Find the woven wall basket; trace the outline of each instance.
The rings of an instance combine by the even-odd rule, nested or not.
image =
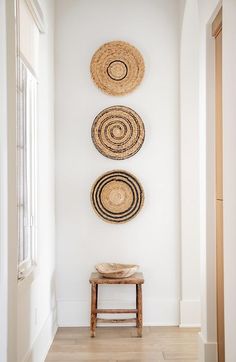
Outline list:
[[[101,111],[96,117],[92,125],[91,134],[94,144],[98,151],[108,158],[120,160],[128,158],[134,155],[141,147],[144,141],[145,135],[145,129],[141,117],[134,111],[128,107],[120,106],[112,106]]]
[[[97,179],[92,188],[91,193],[91,202],[96,213],[104,220],[111,223],[123,223],[128,221],[136,216],[142,207],[144,200],[144,192],[142,187],[138,180],[131,174],[122,170],[114,170],[104,174]]]
[[[105,92],[112,95],[124,95],[134,90],[140,83],[144,75],[144,67],[145,69],[143,58],[140,52],[133,46],[128,43],[120,41],[112,41],[101,46],[95,53],[92,58],[90,68],[92,77],[97,86]]]

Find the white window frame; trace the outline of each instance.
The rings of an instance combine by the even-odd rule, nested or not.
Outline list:
[[[18,279],[24,279],[34,268],[37,264],[37,90],[38,84],[37,79],[20,55],[18,57],[18,68],[17,95],[18,103],[17,126],[17,163],[18,183],[17,188],[18,202],[17,206],[18,212]]]

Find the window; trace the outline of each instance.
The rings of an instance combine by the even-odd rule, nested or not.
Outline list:
[[[36,263],[36,194],[37,190],[36,185],[36,151],[37,139],[36,135],[37,121],[37,80],[22,60],[21,58],[18,58],[18,67],[17,96],[18,105],[17,128],[17,147],[18,197],[18,278],[24,278],[26,275]]]

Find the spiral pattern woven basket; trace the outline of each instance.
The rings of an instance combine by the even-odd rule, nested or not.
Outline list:
[[[92,58],[90,67],[91,75],[94,81],[99,88],[108,94],[113,95],[123,95],[131,92],[139,85],[143,78],[145,69],[143,57],[139,51],[133,46],[128,43],[121,41],[113,41],[104,44],[96,51]]]
[[[122,160],[130,157],[139,151],[144,141],[145,135],[145,129],[141,118],[135,111],[130,108],[122,106],[112,106],[101,111],[96,117],[93,123],[91,131],[91,136],[94,144],[100,153],[109,158],[118,160]]]
[[[91,202],[96,213],[104,220],[111,223],[124,223],[135,217],[138,213],[143,205],[144,199],[144,192],[142,187],[136,177],[126,171],[120,170],[114,170],[104,174],[97,179],[92,188],[91,193]]]

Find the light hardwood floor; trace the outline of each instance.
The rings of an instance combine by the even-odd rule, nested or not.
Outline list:
[[[95,338],[90,338],[90,333],[88,328],[68,328],[59,328],[45,362],[68,362],[73,361],[86,362],[90,361],[101,362],[115,362],[119,361],[126,362],[130,361],[141,362],[157,362],[161,361],[174,362],[196,362],[198,353],[198,329],[194,328],[189,329],[174,327],[144,327],[143,334],[143,338],[137,338],[135,328],[123,327],[107,327],[97,328]]]

